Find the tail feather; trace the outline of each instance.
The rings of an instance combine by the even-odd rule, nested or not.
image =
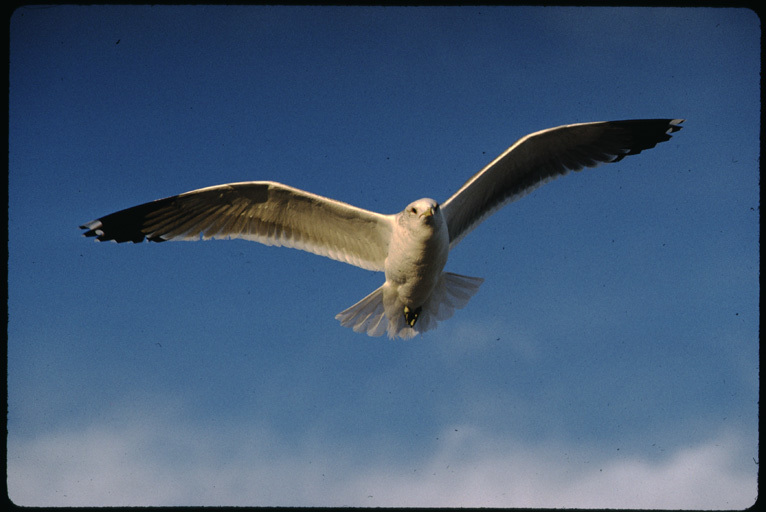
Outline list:
[[[451,273],[444,273],[443,275],[446,286],[444,286],[444,292],[448,295],[450,304],[455,308],[459,309],[464,307],[470,299],[478,290],[484,279],[459,275]]]
[[[351,328],[356,332],[365,332],[370,336],[380,336],[386,331],[385,314],[383,303],[383,286],[381,286],[361,300],[352,306],[337,314],[335,318],[340,321],[342,326]]]
[[[404,304],[401,304],[392,289],[385,284],[380,287],[352,306],[336,315],[336,319],[345,327],[350,327],[356,332],[365,332],[371,336],[381,336],[386,330],[390,339],[398,338],[409,339],[417,334],[436,328],[438,322],[450,318],[456,309],[463,308],[477,291],[483,282],[482,278],[471,277],[445,272],[440,277],[429,298],[423,306],[415,325],[411,327],[405,321],[403,311]]]
[[[447,272],[443,272],[429,299],[423,306],[424,324],[419,328],[423,332],[436,327],[437,321],[446,320],[453,316],[455,309],[461,309],[466,306],[470,299],[478,290],[485,279],[465,276]]]

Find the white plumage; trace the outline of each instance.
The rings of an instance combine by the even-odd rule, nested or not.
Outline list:
[[[451,249],[482,221],[503,206],[551,179],[570,171],[617,161],[669,139],[670,134],[680,129],[681,119],[652,119],[574,124],[544,130],[525,136],[470,179],[441,205],[432,199],[416,200],[398,214],[384,215],[270,181],[241,182],[203,188],[119,211],[84,224],[85,236],[94,236],[100,241],[127,242],[242,238],[266,244],[296,248],[371,270],[385,272],[385,283],[360,301],[336,316],[342,325],[370,335],[408,338],[436,327],[437,322],[448,319],[476,293],[484,279],[463,276],[443,271]]]

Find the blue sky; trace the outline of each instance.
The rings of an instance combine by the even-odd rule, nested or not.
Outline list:
[[[760,20],[745,9],[520,7],[345,7],[29,6],[15,11],[10,26],[7,492],[15,503],[25,505],[273,505],[744,508],[756,499],[758,425]],[[152,244],[97,243],[81,237],[77,225],[122,208],[209,185],[248,180],[274,180],[383,213],[395,213],[420,196],[443,200],[520,137],[535,130],[576,122],[655,117],[687,119],[672,140],[633,158],[557,179],[500,211],[475,230],[451,254],[446,270],[487,279],[469,305],[434,331],[408,341],[371,338],[341,327],[333,317],[380,285],[384,276],[310,254],[243,241]]]

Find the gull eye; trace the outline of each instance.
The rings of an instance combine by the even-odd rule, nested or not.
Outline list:
[[[417,211],[416,207],[412,207],[408,210],[412,213],[415,214],[417,213]]]

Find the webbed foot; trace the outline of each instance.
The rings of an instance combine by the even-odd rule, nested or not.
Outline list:
[[[417,320],[422,309],[422,307],[419,307],[412,311],[408,306],[404,305],[403,311],[406,323],[411,327],[413,327]]]

